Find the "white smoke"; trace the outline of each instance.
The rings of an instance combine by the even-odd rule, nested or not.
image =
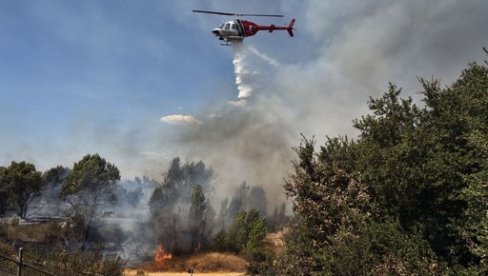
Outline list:
[[[241,99],[234,101],[228,101],[228,103],[234,106],[239,107],[243,107],[247,105],[247,100],[246,100],[242,98]]]
[[[233,60],[235,80],[238,91],[237,101],[229,101],[228,103],[232,105],[241,107],[247,104],[246,98],[253,96],[254,92],[263,89],[261,89],[266,78],[264,78],[265,73],[255,68],[265,68],[271,66],[275,68],[281,64],[277,60],[264,53],[263,53],[254,47],[243,43],[243,42],[232,42],[233,52]],[[265,66],[259,66],[260,61],[264,61]]]
[[[260,51],[254,47],[252,46],[248,46],[249,50],[255,55],[274,67],[278,67],[280,64],[277,60]]]

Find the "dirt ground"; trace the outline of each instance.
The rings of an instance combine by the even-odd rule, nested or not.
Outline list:
[[[215,272],[217,273],[193,273],[193,276],[241,276],[246,275],[241,272],[225,272],[219,273]],[[171,272],[145,272],[144,276],[188,276],[192,274],[187,273]],[[137,270],[133,270],[127,269],[129,270],[124,271],[124,276],[136,276],[137,272]]]

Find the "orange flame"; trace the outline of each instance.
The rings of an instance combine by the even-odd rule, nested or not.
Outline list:
[[[156,250],[156,253],[154,259],[157,264],[159,267],[163,267],[166,260],[168,260],[172,259],[172,254],[168,252],[165,251],[163,244],[160,243]]]

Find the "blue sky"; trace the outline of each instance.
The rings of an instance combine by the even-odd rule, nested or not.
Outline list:
[[[225,57],[208,38],[208,33],[203,32],[200,28],[194,29],[175,18],[175,13],[164,8],[152,9],[158,2],[148,2],[138,6],[139,1],[4,1],[1,5],[1,80],[0,101],[6,116],[15,118],[15,122],[7,126],[9,131],[20,132],[34,141],[51,132],[62,134],[81,117],[89,116],[95,111],[99,120],[124,121],[129,124],[148,119],[152,116],[156,119],[163,112],[174,112],[178,107],[192,111],[205,96],[199,88],[208,81],[229,71],[229,64],[225,62]],[[232,80],[231,72],[227,78],[228,82]],[[210,43],[199,43],[205,39]],[[207,69],[202,71],[202,64]]]
[[[46,155],[51,153],[42,151],[46,144],[50,150],[68,147],[78,129],[113,128],[130,129],[135,125],[157,123],[162,115],[181,112],[193,113],[206,103],[222,97],[233,98],[232,93],[216,95],[209,87],[232,87],[233,77],[230,49],[219,47],[208,31],[220,22],[222,18],[208,18],[204,21],[183,6],[171,4],[175,1],[1,1],[0,6],[0,116],[2,154],[9,152],[9,157],[2,160],[31,157],[23,153],[26,147]],[[17,149],[20,154],[16,156],[12,149]]]
[[[0,8],[0,166],[6,166],[13,160],[27,160],[43,170],[59,164],[70,166],[85,154],[97,152],[119,166],[124,177],[161,171],[170,159],[178,155],[188,160],[203,159],[218,169],[237,174],[240,179],[256,173],[254,180],[261,179],[273,169],[277,172],[272,181],[280,182],[293,156],[290,148],[299,143],[299,133],[322,136],[352,133],[350,121],[366,112],[366,100],[383,92],[389,80],[404,86],[407,95],[417,96],[417,76],[440,77],[445,85],[454,80],[467,63],[484,58],[480,47],[487,46],[488,6],[484,1],[400,1],[379,0],[365,1],[306,0],[252,1],[197,0],[185,1],[155,0],[137,1],[107,0],[69,1],[1,0]],[[251,19],[262,24],[286,24],[293,17],[297,19],[295,37],[290,39],[286,33],[260,33],[244,42],[256,52],[246,51],[246,65],[253,78],[249,84],[255,93],[247,107],[241,108],[229,105],[237,96],[232,47],[221,47],[209,30],[229,18],[191,13],[192,8],[248,13],[283,13],[284,19]],[[174,114],[194,116],[201,123],[193,126],[168,125],[160,121],[161,117]],[[269,159],[261,159],[261,150]]]

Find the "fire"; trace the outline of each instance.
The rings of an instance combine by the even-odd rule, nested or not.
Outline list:
[[[172,254],[168,252],[165,251],[163,244],[160,243],[156,250],[156,253],[154,259],[157,264],[159,267],[163,267],[166,260],[168,260],[172,259]]]

